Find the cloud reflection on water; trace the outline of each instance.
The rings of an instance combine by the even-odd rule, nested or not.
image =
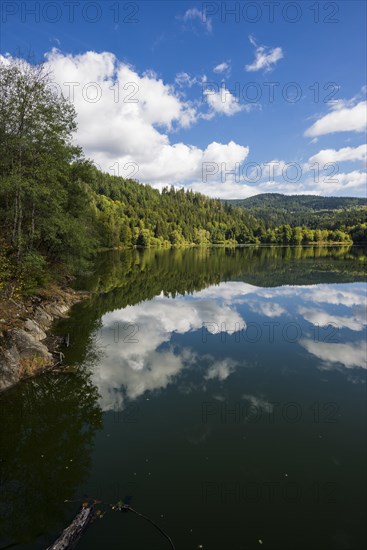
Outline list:
[[[366,368],[366,347],[365,338],[355,340],[357,333],[362,333],[366,326],[366,313],[363,305],[366,299],[366,289],[364,283],[342,284],[327,284],[304,286],[288,286],[272,288],[263,288],[240,282],[231,281],[212,286],[191,295],[177,296],[173,299],[162,294],[154,299],[105,314],[102,318],[101,346],[104,350],[102,362],[94,366],[93,381],[99,388],[103,410],[122,409],[126,400],[134,400],[148,391],[162,390],[175,381],[183,369],[203,367],[202,384],[215,379],[222,383],[243,363],[231,357],[231,350],[229,346],[224,350],[229,353],[225,358],[212,355],[209,339],[204,352],[197,343],[177,343],[186,335],[200,331],[205,323],[211,338],[220,338],[215,329],[231,336],[240,326],[243,330],[250,322],[275,318],[276,323],[297,322],[302,328],[302,335],[296,346],[320,361],[319,368]],[[314,335],[314,325],[335,327],[340,331],[348,331],[342,341],[316,341]],[[139,328],[136,342],[114,341],[115,324],[132,324]],[[348,330],[354,334],[354,339],[350,338]]]

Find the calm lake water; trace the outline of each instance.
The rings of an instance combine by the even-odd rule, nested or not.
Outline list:
[[[45,549],[69,523],[80,507],[80,502],[64,503],[66,499],[97,498],[109,512],[91,526],[78,546],[81,550],[121,550],[169,550],[169,542],[148,523],[131,513],[113,512],[108,506],[122,500],[157,523],[172,538],[177,550],[287,549],[296,550],[361,549],[365,547],[366,481],[366,250],[359,247],[264,248],[127,251],[101,254],[93,272],[76,282],[77,287],[95,291],[89,301],[75,305],[69,318],[58,323],[55,332],[70,335],[70,347],[65,351],[68,374],[48,374],[22,384],[0,397],[0,485],[0,548]]]

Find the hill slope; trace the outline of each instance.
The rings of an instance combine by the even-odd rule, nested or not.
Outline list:
[[[337,229],[344,225],[355,225],[366,220],[367,199],[352,197],[327,197],[311,195],[286,195],[274,193],[266,193],[243,199],[236,199],[225,201],[233,206],[241,207],[256,217],[264,220],[267,227],[275,227],[282,224],[289,224],[293,226],[300,226],[304,225],[311,228],[328,228]]]
[[[275,208],[286,208],[295,211],[308,209],[317,211],[324,210],[335,210],[357,206],[367,206],[367,199],[354,197],[328,197],[313,195],[287,195],[275,193],[265,193],[250,197],[246,199],[236,199],[225,201],[233,205],[248,208],[268,207]]]

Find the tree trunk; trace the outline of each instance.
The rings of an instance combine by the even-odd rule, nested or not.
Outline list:
[[[16,243],[17,226],[18,220],[18,193],[16,189],[15,200],[14,211],[13,230],[12,240],[14,247]]]
[[[23,219],[22,205],[21,198],[19,198],[19,205],[18,220],[17,241],[17,261],[19,264],[20,260],[21,253],[22,239],[22,217]]]
[[[93,504],[92,506],[83,507],[73,521],[62,533],[55,543],[47,548],[47,550],[72,550],[79,541],[84,532],[95,517],[95,508]]]
[[[30,239],[30,243],[28,249],[30,251],[32,251],[33,247],[34,236],[35,228],[35,200],[33,196],[32,208],[31,225]]]

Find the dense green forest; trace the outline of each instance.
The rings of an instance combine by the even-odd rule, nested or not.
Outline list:
[[[313,229],[329,229],[336,230],[355,226],[353,240],[366,240],[365,227],[359,227],[366,222],[367,208],[367,199],[351,197],[326,197],[311,195],[286,195],[274,193],[266,193],[243,199],[225,201],[234,206],[241,207],[259,219],[264,221],[266,228],[274,228],[283,224],[288,224],[292,227],[303,226]],[[357,237],[358,229],[361,233],[360,238]]]
[[[165,247],[258,244],[264,243],[299,244],[318,242],[367,242],[367,226],[365,222],[365,212],[358,210],[360,217],[356,217],[358,199],[352,199],[352,206],[337,213],[343,217],[338,223],[333,212],[329,224],[319,225],[306,216],[298,226],[289,221],[289,212],[280,220],[280,206],[269,210],[270,221],[253,207],[249,209],[206,197],[200,194],[171,187],[159,191],[149,186],[98,171],[73,142],[73,137],[76,127],[76,114],[72,105],[62,97],[56,96],[49,85],[50,77],[42,66],[32,66],[19,61],[0,65],[0,288],[11,294],[29,292],[56,275],[65,276],[85,268],[89,260],[98,249],[118,247]]]
[[[241,206],[247,208],[269,208],[286,209],[291,212],[316,211],[331,211],[355,207],[367,206],[367,199],[363,198],[349,197],[329,197],[314,195],[286,195],[278,193],[263,193],[244,199],[238,199],[228,200],[227,202],[237,206]]]

